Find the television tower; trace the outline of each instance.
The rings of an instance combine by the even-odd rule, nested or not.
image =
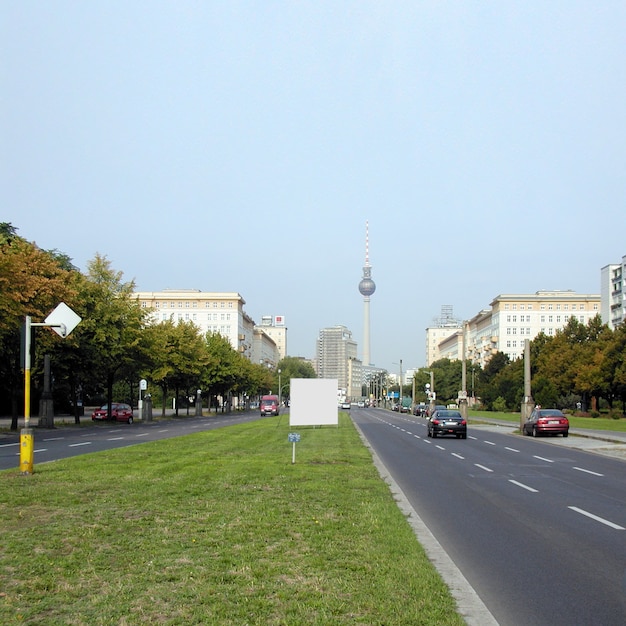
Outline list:
[[[359,284],[359,292],[363,295],[364,305],[364,323],[363,330],[364,334],[363,341],[363,365],[367,366],[371,365],[370,346],[370,297],[375,292],[376,286],[371,277],[371,267],[369,263],[369,237],[368,222],[366,221],[365,258],[365,264],[363,268],[363,274],[362,279]]]

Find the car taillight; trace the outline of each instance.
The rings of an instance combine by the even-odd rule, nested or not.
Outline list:
[[[434,424],[438,425],[440,423],[438,419],[435,419],[431,422]]]
[[[462,420],[461,423],[461,425],[466,425],[467,421],[466,423],[466,420]]]

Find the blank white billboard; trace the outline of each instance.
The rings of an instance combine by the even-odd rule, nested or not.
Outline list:
[[[290,426],[319,425],[338,425],[338,414],[337,397],[338,379],[301,379],[291,378],[290,383]]]

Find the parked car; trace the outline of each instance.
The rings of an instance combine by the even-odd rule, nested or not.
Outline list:
[[[455,410],[441,409],[434,412],[427,424],[428,436],[435,438],[439,435],[454,435],[458,438],[466,439],[467,435],[467,425],[466,421],[462,416],[460,412]]]
[[[126,422],[129,424],[133,424],[133,412],[132,408],[129,404],[121,403],[111,403],[111,419],[115,421]],[[108,420],[108,403],[98,409],[94,410],[91,417],[93,421],[100,420]]]
[[[560,410],[554,409],[534,409],[531,414],[528,420],[524,423],[522,431],[524,435],[531,435],[535,437],[546,434],[561,434],[565,437],[568,437],[569,426],[569,422],[567,418]]]
[[[352,403],[345,401],[340,404],[340,408],[343,410],[348,410],[351,408],[351,404]]]

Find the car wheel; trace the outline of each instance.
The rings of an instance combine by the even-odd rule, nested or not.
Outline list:
[[[536,427],[534,427],[532,433],[533,437],[538,437],[539,435],[539,433]]]
[[[463,434],[461,437],[462,439],[466,439],[467,438],[467,434]]]
[[[433,428],[432,434],[432,438],[436,438],[437,436],[437,434],[435,430]]]
[[[129,425],[133,423],[133,417],[129,417],[128,419],[128,423]]]
[[[563,433],[563,437],[568,437],[568,433],[567,431]]]

